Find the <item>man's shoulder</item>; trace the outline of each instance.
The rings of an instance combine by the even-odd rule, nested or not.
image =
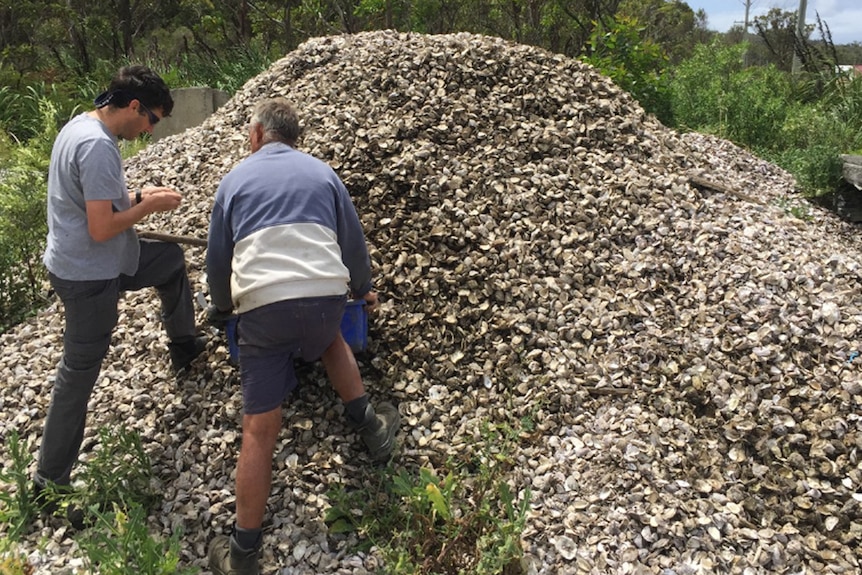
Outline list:
[[[91,118],[86,114],[82,114],[73,118],[61,129],[56,140],[55,145],[76,145],[88,143],[95,145],[115,146],[114,140],[104,129],[102,125],[98,120]]]

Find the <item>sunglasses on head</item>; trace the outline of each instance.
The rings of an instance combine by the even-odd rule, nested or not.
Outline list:
[[[116,100],[120,100],[119,104],[123,105],[133,99],[137,99],[140,106],[148,116],[148,120],[151,126],[155,126],[161,119],[150,110],[135,94],[131,94],[122,90],[105,91],[94,99],[94,103],[98,109],[103,107]]]

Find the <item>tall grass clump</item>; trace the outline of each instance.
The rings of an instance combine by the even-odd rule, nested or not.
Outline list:
[[[268,68],[274,60],[265,51],[252,47],[230,49],[212,57],[199,53],[182,53],[177,63],[169,63],[164,66],[163,78],[171,87],[188,86],[206,86],[223,91],[232,95],[248,81]]]

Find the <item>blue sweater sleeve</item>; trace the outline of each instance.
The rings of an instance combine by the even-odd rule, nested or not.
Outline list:
[[[233,308],[230,283],[231,275],[231,266],[234,244],[230,227],[227,220],[230,216],[222,204],[222,193],[221,186],[213,206],[209,230],[206,263],[207,267],[207,278],[212,303],[221,310],[228,310]]]
[[[364,235],[359,218],[348,192],[341,181],[336,177],[336,195],[337,233],[338,241],[342,254],[342,260],[350,273],[350,287],[353,297],[360,298],[372,289],[370,260]]]

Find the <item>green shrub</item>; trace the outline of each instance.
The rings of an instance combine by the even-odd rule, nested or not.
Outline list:
[[[597,26],[589,41],[590,54],[581,59],[594,66],[634,97],[648,113],[654,114],[659,120],[668,125],[672,124],[672,112],[670,104],[670,93],[665,74],[668,59],[658,44],[642,37],[643,30],[633,18],[618,18],[609,27]]]
[[[723,46],[715,42],[709,45],[697,45],[691,58],[683,62],[674,70],[671,85],[673,116],[677,127],[687,130],[711,133],[757,151],[774,149],[780,145],[780,132],[794,98],[788,77],[773,66],[747,68],[743,66],[743,56],[747,45]]]
[[[842,150],[840,128],[816,105],[797,105],[788,116],[779,133],[783,144],[780,148],[766,155],[767,158],[786,169],[794,175],[800,187],[806,195],[815,196],[834,191],[840,183],[842,167],[840,157]]]
[[[49,99],[43,98],[39,103],[42,120],[42,129],[26,142],[12,142],[0,135],[0,147],[9,151],[1,156],[0,165],[0,332],[17,323],[41,303],[41,294],[45,273],[41,260],[47,232],[46,213],[47,175],[51,147],[57,132],[57,109]]]
[[[821,97],[812,103],[798,104],[792,107],[778,133],[780,145],[765,154],[771,160],[793,173],[804,193],[809,196],[817,196],[833,192],[841,185],[842,163],[840,156],[862,147],[862,79],[838,76],[825,84]]]

